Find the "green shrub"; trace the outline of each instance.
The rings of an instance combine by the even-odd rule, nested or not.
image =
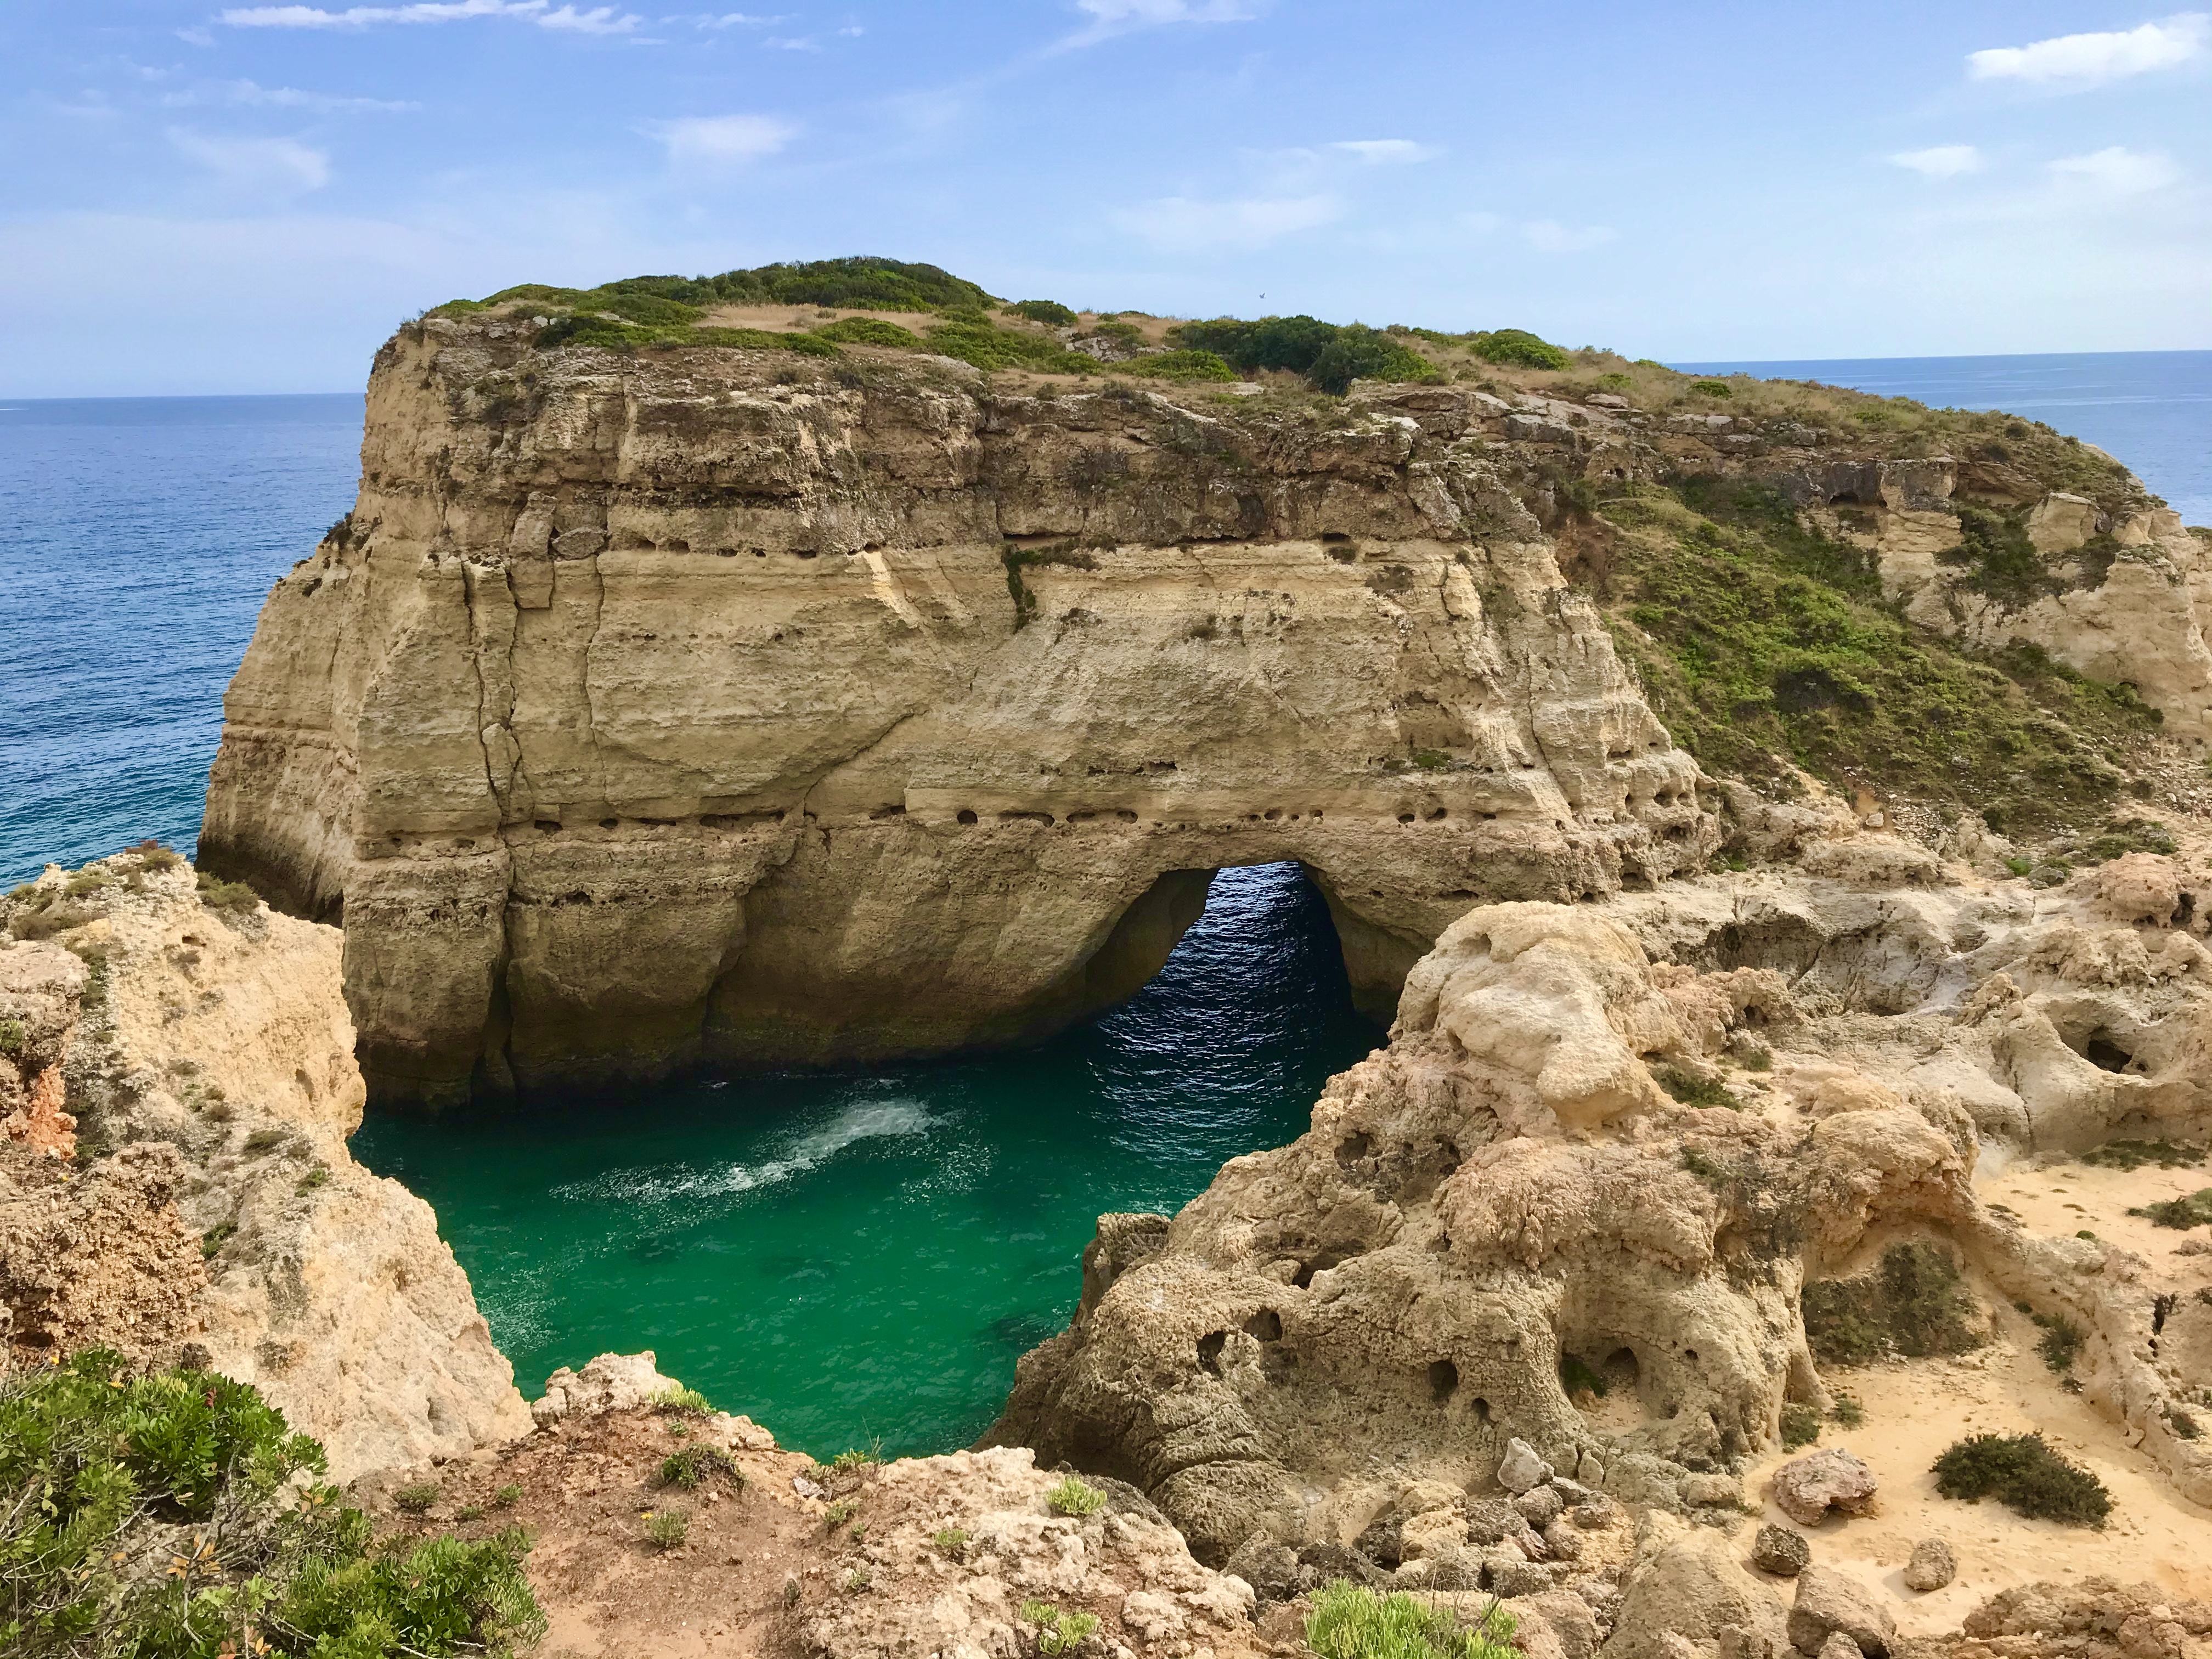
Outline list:
[[[1401,1591],[1385,1595],[1338,1580],[1314,1595],[1304,1629],[1307,1644],[1320,1659],[1516,1659],[1520,1650],[1510,1644],[1517,1620],[1493,1600],[1479,1620],[1469,1627],[1450,1608],[1425,1603]]]
[[[89,908],[64,901],[50,900],[40,908],[20,912],[11,920],[10,931],[16,939],[27,941],[44,939],[95,921],[100,914]]]
[[[1732,390],[1725,382],[1710,379],[1702,379],[1692,381],[1688,389],[1693,394],[1723,399],[1732,397]]]
[[[1074,1648],[1094,1632],[1099,1624],[1097,1616],[1086,1612],[1066,1613],[1051,1604],[1032,1600],[1024,1601],[1020,1610],[1021,1619],[1038,1626],[1038,1650],[1044,1655],[1060,1655]]]
[[[825,1530],[833,1531],[848,1522],[858,1511],[858,1504],[854,1500],[841,1499],[826,1505],[823,1516]]]
[[[420,1515],[426,1512],[435,1504],[441,1493],[441,1483],[433,1480],[401,1486],[393,1492],[392,1501],[395,1507],[406,1513]]]
[[[834,1472],[841,1473],[869,1468],[881,1463],[880,1441],[867,1449],[848,1448],[836,1455],[828,1466]]]
[[[1385,332],[1356,324],[1346,325],[1316,359],[1307,374],[1317,387],[1333,395],[1343,396],[1354,380],[1364,379],[1385,382],[1419,382],[1442,379],[1434,363]]]
[[[1104,1494],[1074,1475],[1067,1475],[1049,1490],[1046,1496],[1048,1507],[1060,1515],[1079,1518],[1090,1516],[1103,1507],[1106,1501]]]
[[[1556,371],[1568,368],[1571,358],[1564,349],[1550,343],[1534,333],[1513,328],[1475,333],[1468,341],[1474,355],[1489,362]]]
[[[696,327],[670,343],[720,348],[775,350],[819,357],[836,357],[842,355],[837,347],[820,331],[807,332],[712,326]]]
[[[1824,1364],[1861,1365],[1890,1352],[1914,1358],[1961,1352],[1983,1346],[1988,1335],[1976,1322],[1977,1308],[1963,1287],[1957,1263],[1936,1246],[1918,1243],[1891,1245],[1875,1272],[1853,1279],[1818,1281],[1804,1285],[1801,1305],[1809,1346]]]
[[[200,1248],[204,1260],[211,1260],[220,1250],[223,1243],[238,1231],[235,1222],[224,1221],[210,1228],[201,1237]]]
[[[1972,1500],[1992,1495],[2021,1516],[2101,1528],[2112,1507],[2110,1493],[2097,1476],[2069,1462],[2037,1433],[2014,1436],[1978,1435],[1955,1443],[1941,1455],[1934,1466],[1938,1492],[1947,1498]]]
[[[1068,351],[1052,337],[1025,331],[999,328],[985,319],[949,321],[928,330],[927,349],[987,370],[1021,368],[1048,373],[1093,374],[1100,366],[1086,355]]]
[[[258,896],[249,884],[224,881],[204,871],[197,872],[196,882],[198,895],[204,906],[219,911],[235,915],[250,914],[260,902]]]
[[[1078,313],[1064,305],[1047,300],[1029,300],[1012,303],[1004,308],[1007,312],[1035,322],[1059,327],[1073,326],[1078,320]]]
[[[149,839],[127,850],[138,858],[143,867],[160,872],[164,872],[181,866],[185,862],[180,855],[156,841]]]
[[[1114,366],[1114,373],[1190,382],[1232,382],[1239,379],[1235,370],[1215,353],[1197,349],[1176,349],[1139,358]]]
[[[522,1497],[522,1488],[519,1484],[508,1483],[495,1492],[490,1500],[491,1505],[495,1508],[511,1508]]]
[[[2051,1372],[2062,1376],[2070,1373],[2086,1339],[2085,1332],[2063,1315],[2050,1316],[2032,1313],[2031,1319],[2043,1332],[2037,1350]]]
[[[1794,1450],[1818,1441],[1821,1432],[1821,1417],[1817,1408],[1810,1405],[1793,1402],[1784,1405],[1780,1415],[1780,1437],[1784,1450]]]
[[[101,871],[88,869],[70,878],[65,884],[65,893],[73,897],[87,896],[117,884],[114,878]]]
[[[305,1196],[326,1185],[331,1178],[331,1173],[327,1167],[318,1165],[302,1176],[295,1185],[295,1192],[300,1195]]]
[[[1652,1076],[1664,1091],[1677,1102],[1697,1108],[1724,1107],[1736,1109],[1741,1103],[1719,1083],[1677,1068],[1662,1066],[1653,1071]]]
[[[1578,1394],[1587,1392],[1598,1398],[1604,1398],[1608,1391],[1608,1384],[1604,1377],[1576,1355],[1562,1354],[1559,1366],[1559,1373],[1562,1387],[1571,1401]]]
[[[1302,315],[1246,321],[1226,318],[1180,325],[1168,331],[1169,343],[1178,349],[1211,352],[1241,371],[1287,370],[1304,375],[1322,390],[1340,397],[1354,379],[1367,378],[1389,381],[1419,381],[1441,378],[1433,363],[1390,334],[1360,325],[1337,325]]]
[[[933,1547],[943,1553],[957,1558],[963,1555],[971,1535],[964,1529],[952,1527],[937,1529],[932,1535]]]
[[[0,1019],[0,1054],[13,1057],[21,1054],[27,1042],[27,1030],[23,1022],[14,1018]]]
[[[338,1505],[337,1491],[315,1479],[325,1468],[323,1451],[246,1385],[189,1368],[133,1377],[116,1353],[88,1349],[66,1363],[0,1378],[0,1652],[184,1659],[247,1651],[349,1659],[400,1655],[509,1654],[536,1641],[545,1626],[520,1565],[529,1540],[517,1531],[472,1544],[450,1536],[373,1543],[366,1517]]]
[[[646,1534],[648,1540],[659,1549],[666,1551],[681,1546],[687,1539],[690,1516],[685,1512],[674,1510],[657,1510],[646,1516]]]
[[[1855,1429],[1863,1425],[1866,1419],[1866,1413],[1861,1401],[1850,1395],[1838,1395],[1834,1399],[1831,1412],[1832,1419],[1845,1429]]]
[[[839,343],[866,344],[919,350],[923,344],[920,336],[900,325],[873,318],[854,317],[843,319],[811,331],[815,337]]]
[[[694,1490],[717,1472],[736,1472],[735,1460],[721,1448],[703,1444],[692,1444],[663,1460],[659,1468],[659,1478],[664,1485],[674,1485],[686,1491]]]
[[[672,1383],[653,1395],[647,1402],[651,1408],[664,1415],[678,1415],[703,1418],[713,1414],[714,1409],[703,1394],[678,1383]]]
[[[2195,1193],[2129,1209],[2128,1214],[2149,1219],[2155,1225],[2167,1229],[2184,1230],[2212,1224],[2212,1188],[2206,1188]]]

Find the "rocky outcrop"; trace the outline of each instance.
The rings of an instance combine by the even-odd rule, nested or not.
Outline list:
[[[374,1090],[422,1101],[718,1063],[845,1062],[1036,1037],[1133,991],[1159,966],[1219,866],[1297,859],[1327,891],[1357,991],[1381,1012],[1449,921],[1485,901],[1582,898],[1701,866],[1718,840],[1691,760],[1669,744],[1528,506],[1554,511],[1535,443],[1516,444],[1503,401],[1439,387],[1385,388],[1324,416],[1271,401],[1116,388],[1009,394],[957,364],[907,357],[830,365],[745,350],[534,350],[521,325],[431,319],[387,343],[372,375],[361,496],[351,515],[272,592],[228,702],[201,855],[306,915],[344,921],[346,987]],[[1670,463],[1613,415],[1576,408],[1554,422],[1573,465],[1624,479]]]
[[[2107,878],[2047,893],[1930,865],[1887,836],[1816,837],[1798,871],[1703,878],[1590,907],[1530,902],[1480,907],[1454,923],[1408,978],[1390,1047],[1331,1081],[1306,1135],[1288,1148],[1236,1159],[1176,1218],[1104,1217],[1071,1329],[1024,1358],[999,1437],[1133,1481],[1215,1560],[1259,1533],[1286,1541],[1349,1540],[1413,1489],[1513,1490],[1533,1460],[1636,1504],[1679,1510],[1735,1500],[1727,1473],[1777,1439],[1783,1404],[1827,1401],[1799,1317],[1802,1284],[1856,1273],[1897,1239],[1948,1239],[2008,1298],[2035,1297],[2098,1334],[2087,1390],[2158,1455],[2185,1496],[2203,1492],[2212,1463],[2161,1416],[2203,1382],[2157,1359],[2139,1260],[2088,1241],[2039,1238],[1977,1202],[1967,1182],[1984,1145],[2082,1150],[2116,1136],[2202,1140],[2212,1121],[2202,1048],[2212,1036],[2212,951],[2166,917],[2112,921]],[[1626,1419],[1579,1409],[1567,1392],[1574,1376],[1636,1401]],[[2198,879],[2177,862],[2165,874],[2182,891]]]
[[[73,875],[56,867],[0,903],[0,928],[52,937],[0,944],[0,1015],[33,1031],[33,1081],[72,1123],[78,1170],[21,1142],[0,1165],[0,1291],[18,1354],[39,1357],[97,1343],[143,1360],[173,1364],[181,1354],[260,1389],[300,1428],[324,1442],[339,1477],[384,1463],[465,1450],[528,1430],[531,1420],[427,1204],[354,1164],[345,1145],[365,1098],[339,983],[336,930],[269,913],[242,890],[218,890],[203,903],[190,866],[155,848],[101,860]]]

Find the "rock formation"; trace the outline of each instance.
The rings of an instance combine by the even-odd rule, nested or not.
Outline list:
[[[242,889],[217,890],[203,903],[189,866],[152,848],[95,862],[73,875],[56,867],[0,902],[0,1029],[26,1032],[0,1084],[34,1101],[8,1114],[10,1139],[0,1144],[0,1310],[16,1354],[31,1358],[96,1344],[162,1364],[196,1346],[198,1362],[260,1387],[294,1423],[325,1443],[339,1478],[395,1461],[469,1449],[528,1429],[530,1418],[427,1204],[355,1164],[345,1148],[365,1100],[338,980],[337,931],[267,912]]]
[[[1858,1272],[1896,1239],[1943,1240],[2000,1289],[2094,1333],[2087,1386],[2197,1503],[2212,1499],[2212,1457],[2169,1417],[2205,1385],[2172,1326],[2182,1298],[2145,1294],[2142,1260],[2088,1240],[2039,1238],[1975,1200],[1968,1178],[1984,1149],[2089,1149],[2114,1136],[2201,1141],[2212,1126],[2212,967],[2184,865],[2164,858],[2089,876],[2037,898],[2023,882],[1992,884],[1839,815],[1807,844],[1800,869],[1694,878],[1596,906],[1526,902],[1479,907],[1453,924],[1409,976],[1389,1047],[1330,1082],[1305,1136],[1288,1148],[1236,1159],[1177,1217],[1103,1217],[1071,1329],[1026,1357],[997,1438],[1130,1480],[1158,1501],[1210,1560],[1261,1534],[1291,1543],[1349,1540],[1410,1491],[1512,1491],[1520,1451],[1633,1504],[1678,1510],[1734,1501],[1725,1475],[1776,1438],[1784,1403],[1827,1401],[1800,1318],[1801,1285]],[[1603,1432],[1568,1397],[1575,1374],[1633,1395],[1637,1417]],[[1798,809],[1747,807],[1738,833],[1753,838]]]

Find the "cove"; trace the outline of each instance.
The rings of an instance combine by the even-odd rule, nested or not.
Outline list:
[[[1221,870],[1205,908],[1157,977],[1129,1001],[1036,1048],[845,1073],[699,1078],[489,1116],[436,1121],[374,1115],[354,1139],[355,1157],[429,1200],[526,1395],[554,1369],[611,1350],[654,1349],[663,1370],[772,1428],[782,1443],[821,1457],[879,1442],[884,1455],[933,1454],[969,1443],[998,1414],[1020,1353],[1063,1328],[1079,1293],[1079,1255],[1103,1212],[1174,1211],[1204,1188],[1227,1158],[1284,1144],[1303,1133],[1322,1083],[1382,1042],[1382,1029],[1357,1014],[1322,896],[1295,863]]]

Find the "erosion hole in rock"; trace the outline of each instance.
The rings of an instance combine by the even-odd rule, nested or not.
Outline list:
[[[1479,1423],[1487,1426],[1492,1419],[1491,1407],[1486,1399],[1479,1397],[1471,1401],[1471,1409]]]
[[[1291,1281],[1297,1288],[1310,1288],[1315,1275],[1339,1266],[1363,1252],[1357,1245],[1327,1249],[1302,1261]]]
[[[1373,1149],[1373,1138],[1363,1131],[1346,1137],[1336,1149],[1335,1158],[1340,1167],[1348,1168],[1371,1155]]]
[[[1624,1346],[1615,1349],[1605,1360],[1599,1370],[1609,1390],[1635,1392],[1640,1385],[1640,1364],[1633,1351]]]
[[[2116,1073],[2124,1072],[2135,1059],[2132,1054],[2112,1041],[2109,1033],[2100,1031],[2091,1036],[2081,1050],[2083,1057],[2103,1071]]]
[[[1460,1374],[1455,1363],[1448,1358],[1433,1361],[1427,1368],[1427,1380],[1433,1400],[1439,1404],[1446,1403],[1455,1392],[1460,1383]]]
[[[1200,1338],[1196,1345],[1197,1363],[1201,1369],[1217,1376],[1221,1374],[1220,1358],[1227,1339],[1226,1331],[1215,1331]]]
[[[1272,1309],[1261,1309],[1244,1322],[1243,1329],[1259,1341],[1265,1343],[1280,1341],[1282,1335],[1282,1324],[1279,1314]]]

